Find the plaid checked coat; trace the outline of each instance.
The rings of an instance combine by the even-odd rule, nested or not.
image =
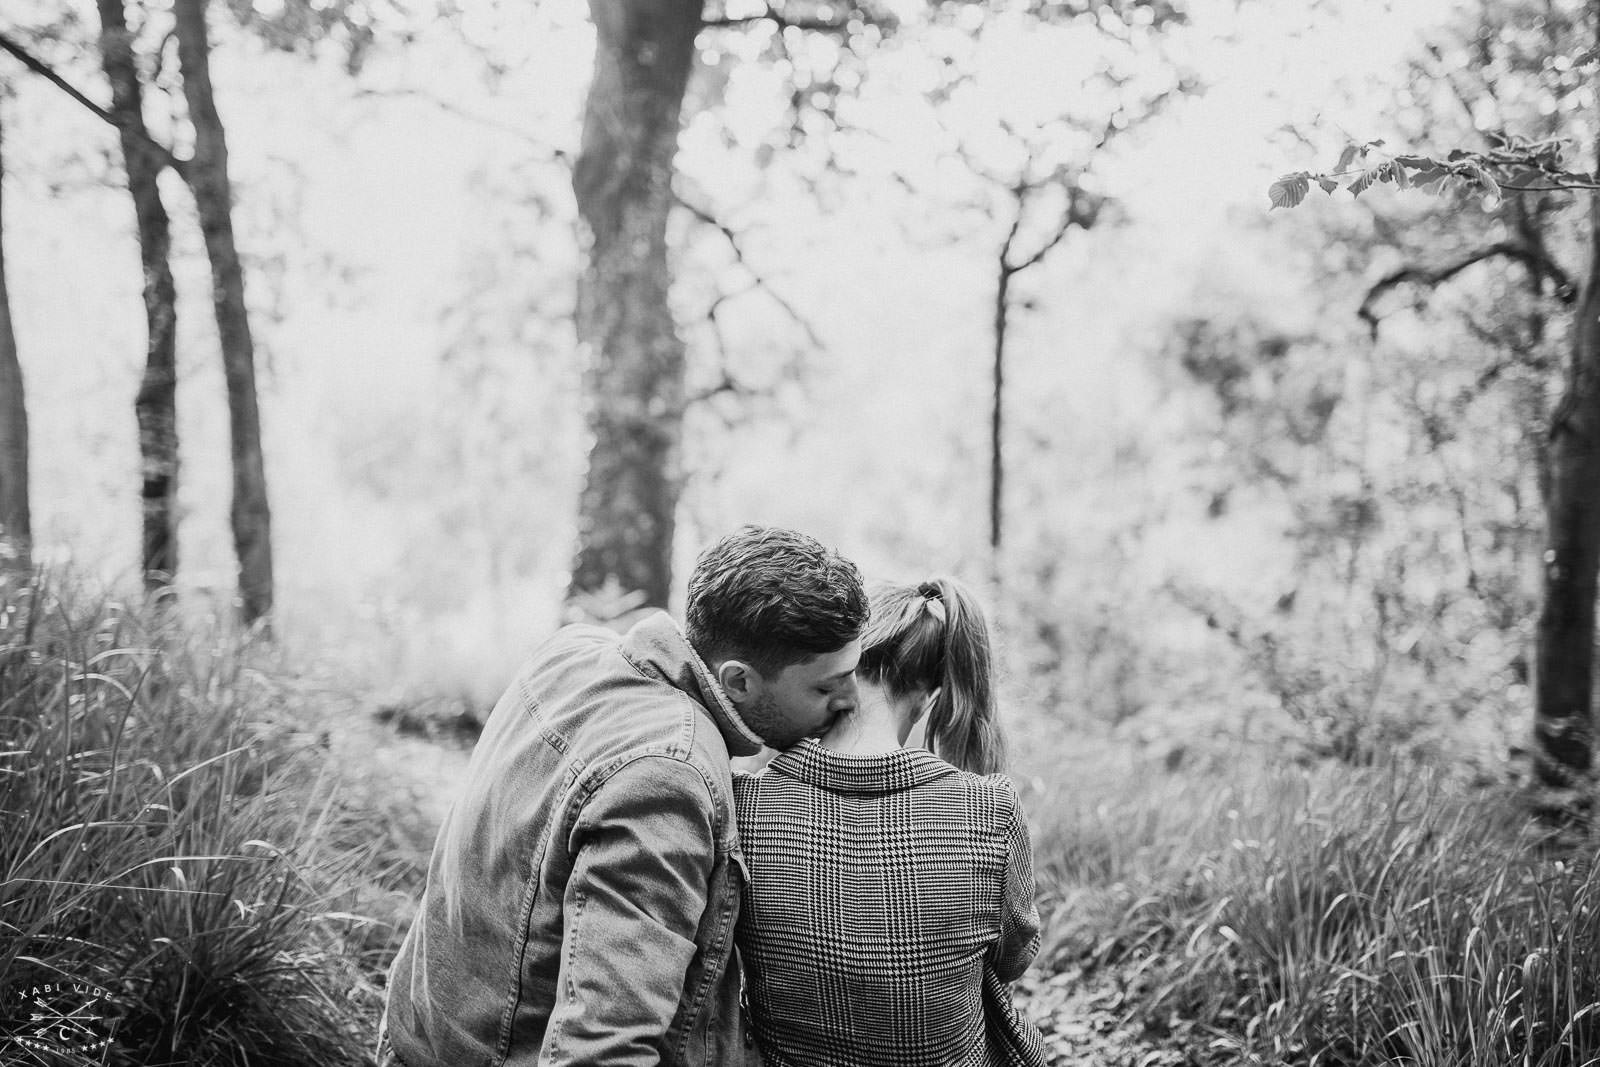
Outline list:
[[[737,937],[747,974],[749,1004],[761,1053],[772,1067],[952,1067],[995,1062],[986,1038],[982,992],[985,962],[1005,984],[1023,974],[1039,945],[1039,925],[1027,827],[1009,778],[962,773],[927,751],[912,748],[875,756],[841,756],[809,740],[780,755],[759,775],[735,775],[736,813],[748,873]]]

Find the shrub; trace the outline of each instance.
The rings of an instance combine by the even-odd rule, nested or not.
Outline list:
[[[371,814],[341,798],[323,744],[289,688],[276,682],[248,641],[220,632],[186,632],[179,624],[102,599],[87,603],[46,587],[0,584],[0,997],[0,1034],[10,1038],[7,1055],[49,1044],[81,1049],[66,1062],[165,1064],[367,1063],[375,997],[345,947],[365,924],[345,906],[382,882],[380,847],[359,827]],[[96,1010],[48,1027],[54,1017],[81,1010],[87,996]]]

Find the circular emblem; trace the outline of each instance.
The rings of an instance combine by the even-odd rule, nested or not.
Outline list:
[[[5,1040],[39,1052],[76,1055],[97,1053],[111,1043],[112,1021],[112,1003],[109,991],[93,983],[60,980],[12,986],[6,993],[6,1016],[12,1020]]]

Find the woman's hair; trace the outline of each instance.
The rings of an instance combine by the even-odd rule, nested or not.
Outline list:
[[[863,651],[857,674],[866,681],[883,686],[895,698],[914,691],[940,690],[928,717],[926,732],[929,749],[960,769],[985,774],[1001,771],[1005,762],[1005,742],[997,720],[991,684],[991,651],[987,625],[977,601],[960,583],[948,578],[935,578],[916,585],[876,584],[870,592],[871,616],[862,638]]]

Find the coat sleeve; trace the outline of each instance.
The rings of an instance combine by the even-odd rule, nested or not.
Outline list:
[[[715,857],[715,842],[710,789],[699,771],[681,761],[662,756],[637,757],[613,775],[585,802],[570,836],[574,865],[565,890],[562,950],[556,999],[537,1064],[651,1067],[663,1059],[663,1042],[682,998],[686,974],[696,950],[696,933],[706,906]]]
[[[1018,798],[1008,781],[1006,793],[1011,802],[1010,815],[1005,830],[1007,860],[1002,893],[999,935],[991,959],[996,973],[1004,982],[1014,981],[1025,972],[1036,954],[1040,943],[1040,921],[1035,898],[1036,888],[1028,827]]]

